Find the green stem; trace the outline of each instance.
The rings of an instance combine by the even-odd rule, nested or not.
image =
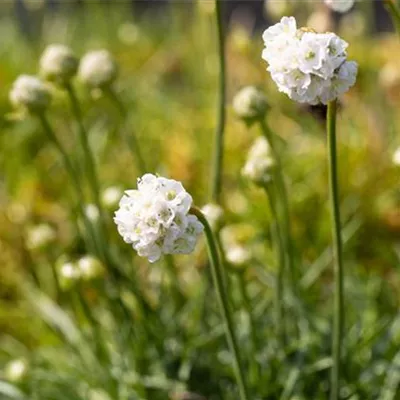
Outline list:
[[[136,161],[137,167],[140,173],[143,174],[147,171],[146,164],[144,157],[140,148],[139,142],[134,132],[131,132],[130,136],[124,134],[122,135],[132,154],[135,161]],[[114,88],[109,87],[104,89],[105,94],[117,108],[124,122],[126,122],[128,115],[127,111],[123,103],[113,89]]]
[[[272,186],[266,185],[265,188],[268,199],[273,220],[271,232],[273,245],[277,254],[278,269],[276,283],[276,315],[277,335],[283,342],[285,345],[286,341],[285,322],[284,324],[285,316],[285,312],[283,299],[284,291],[283,279],[284,275],[285,255],[283,242],[279,222],[279,217],[276,206],[277,201]]]
[[[234,325],[227,293],[223,280],[223,272],[216,242],[211,228],[205,216],[199,209],[192,207],[190,213],[196,216],[203,225],[207,241],[210,260],[211,270],[213,281],[224,321],[225,331],[228,344],[233,357],[233,364],[241,400],[249,400],[250,398],[244,377],[244,370],[240,356],[238,343],[234,329]]]
[[[85,128],[83,123],[83,119],[81,111],[77,97],[74,89],[71,83],[66,83],[65,88],[69,97],[72,111],[78,124],[79,138],[82,148],[84,154],[85,166],[86,171],[91,189],[94,202],[99,211],[101,216],[103,216],[101,203],[100,200],[100,186],[95,167],[95,162],[89,145],[88,136]]]
[[[394,0],[384,0],[384,3],[387,10],[391,16],[394,24],[399,35],[400,35],[400,9],[398,5],[396,4]]]
[[[341,372],[341,357],[343,337],[344,309],[343,304],[343,272],[342,249],[342,242],[340,228],[340,216],[337,167],[336,130],[336,101],[328,102],[327,119],[327,135],[329,155],[329,163],[328,161],[331,210],[334,266],[334,280],[335,284],[334,299],[334,314],[333,333],[332,354],[333,366],[331,372],[331,400],[338,400],[339,396]]]
[[[251,377],[251,381],[254,385],[258,385],[260,375],[260,371],[259,366],[256,360],[256,356],[258,347],[258,343],[257,332],[255,322],[252,314],[252,310],[250,298],[247,288],[245,277],[243,271],[238,272],[239,287],[240,289],[244,307],[249,320],[249,324],[250,334],[252,349],[252,358],[249,370],[249,373]]]
[[[224,30],[222,20],[222,0],[215,0],[216,12],[216,18],[218,34],[218,51],[220,68],[218,110],[218,120],[215,135],[215,143],[213,165],[212,193],[211,195],[213,202],[219,204],[221,195],[222,184],[223,166],[224,137],[226,113],[225,105],[226,89],[225,66]]]

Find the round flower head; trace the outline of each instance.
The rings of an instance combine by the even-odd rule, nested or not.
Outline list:
[[[353,6],[355,2],[355,0],[324,0],[325,4],[334,11],[342,13],[344,13],[350,10]]]
[[[194,250],[198,237],[203,230],[203,226],[194,215],[188,214],[192,203],[192,198],[185,190],[180,182],[149,174],[145,174],[138,182],[138,189],[126,191],[119,204],[119,208],[115,215],[114,221],[117,225],[119,233],[126,243],[130,243],[140,256],[147,257],[150,262],[155,262],[164,254],[189,254]]]
[[[23,380],[27,374],[29,366],[28,362],[24,359],[15,359],[6,364],[4,371],[4,377],[9,381],[15,383],[17,383]]]
[[[40,60],[40,69],[41,73],[46,79],[57,82],[61,84],[68,82],[76,73],[78,68],[78,59],[73,53],[71,49],[64,45],[58,44],[53,44],[46,48]]]
[[[248,158],[242,170],[242,175],[253,182],[258,185],[263,185],[269,182],[272,179],[271,172],[275,166],[275,161],[271,154],[270,146],[267,140],[263,137],[258,137],[255,141],[250,150],[248,156]]]
[[[278,87],[279,91],[286,93],[290,98],[301,103],[307,103],[313,105],[320,103],[326,104],[334,100],[354,85],[357,73],[357,64],[352,61],[347,61],[347,55],[346,51],[348,44],[343,40],[333,33],[317,33],[305,28],[297,29],[296,20],[292,17],[283,17],[280,22],[269,28],[263,33],[263,39],[266,46],[262,54],[262,58],[267,61],[269,65],[267,69]]]
[[[78,73],[80,79],[91,88],[103,88],[111,85],[117,77],[118,71],[117,65],[111,54],[105,50],[101,50],[97,51],[93,51],[85,54],[80,63]]]
[[[246,120],[250,120],[260,118],[264,116],[268,108],[267,100],[263,92],[256,88],[257,87],[249,86],[240,90],[236,95],[233,100],[233,107],[235,112],[239,118]]]
[[[31,112],[40,112],[45,110],[50,103],[51,99],[50,93],[45,83],[36,77],[27,75],[20,75],[14,83],[10,92],[9,97],[12,104],[16,107],[23,108]]]

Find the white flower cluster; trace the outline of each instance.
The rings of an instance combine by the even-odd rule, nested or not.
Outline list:
[[[249,152],[246,164],[245,165],[242,170],[242,175],[256,184],[262,185],[268,182],[271,178],[271,172],[275,165],[275,161],[271,153],[271,149],[269,143],[262,135],[256,139]]]
[[[325,3],[328,7],[337,12],[344,13],[350,10],[353,6],[355,2],[355,0],[324,0]]]
[[[86,53],[81,60],[79,67],[78,74],[82,82],[92,88],[102,88],[112,85],[118,74],[118,67],[112,55],[106,50],[98,50]]]
[[[27,75],[20,75],[14,83],[9,95],[11,103],[16,107],[24,108],[32,112],[39,112],[45,110],[48,106],[51,100],[51,97],[49,89],[43,81],[36,77]]]
[[[70,48],[64,45],[58,44],[54,44],[48,46],[43,53],[40,60],[40,70],[43,76],[47,79],[57,81],[61,83],[68,82],[75,74],[78,68],[79,59],[75,56]]]
[[[333,33],[318,33],[305,29],[297,29],[296,19],[292,17],[283,17],[280,22],[268,28],[263,34],[263,39],[266,46],[262,54],[262,58],[267,61],[269,65],[267,69],[281,92],[285,93],[292,99],[301,103],[307,103],[313,105],[320,103],[327,104],[348,90],[356,82],[357,64],[353,61],[347,61],[347,55],[346,51],[348,44],[343,40]]]
[[[120,208],[116,211],[114,220],[117,225],[119,233],[126,243],[130,243],[140,256],[147,257],[150,262],[155,262],[164,254],[188,254],[193,252],[199,235],[203,230],[203,226],[194,215],[188,214],[192,203],[192,198],[186,191],[180,182],[149,174],[145,174],[138,182],[138,190],[127,190],[119,203]]]

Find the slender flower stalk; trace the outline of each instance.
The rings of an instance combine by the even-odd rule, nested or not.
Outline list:
[[[211,193],[212,202],[219,204],[221,195],[222,186],[224,139],[226,112],[225,104],[226,94],[226,87],[225,46],[224,31],[222,17],[222,0],[215,0],[216,12],[216,18],[218,34],[218,51],[220,67],[218,109],[218,117],[217,126],[215,134],[215,143],[213,165],[213,173]]]
[[[129,134],[129,138],[127,134],[123,134],[123,138],[127,144],[130,150],[137,165],[138,170],[140,174],[144,174],[147,169],[146,167],[146,163],[137,138],[134,131]],[[105,87],[103,90],[104,94],[108,97],[118,110],[123,121],[123,123],[126,123],[128,115],[127,111],[123,103],[112,87]]]
[[[223,272],[216,242],[211,228],[206,218],[199,209],[193,207],[189,210],[191,214],[196,216],[203,226],[207,241],[211,267],[211,271],[213,280],[225,326],[225,332],[229,348],[233,355],[234,369],[239,389],[240,399],[243,400],[249,400],[250,398],[248,390],[245,381],[244,368],[240,356],[239,348],[234,328],[234,324],[232,316],[227,292],[223,280]]]
[[[279,221],[280,220],[277,209],[277,200],[274,188],[272,185],[265,185],[264,187],[268,198],[273,219],[272,228],[271,227],[272,242],[277,254],[278,267],[276,283],[276,299],[275,297],[276,305],[276,324],[278,337],[281,338],[283,343],[286,344],[285,314],[284,300],[283,299],[284,295],[285,249],[282,237]]]
[[[341,372],[341,358],[343,342],[344,306],[343,279],[344,281],[343,272],[342,244],[340,218],[339,197],[337,169],[336,129],[336,101],[328,102],[327,119],[327,134],[329,157],[328,167],[329,169],[329,182],[330,192],[332,227],[334,266],[335,297],[334,302],[334,317],[333,332],[332,355],[333,365],[331,373],[331,400],[338,400],[339,396]]]
[[[260,124],[262,133],[269,143],[271,147],[272,155],[276,163],[275,178],[277,188],[278,204],[281,204],[281,210],[283,219],[282,230],[282,238],[285,247],[286,261],[292,286],[292,290],[295,286],[295,277],[294,258],[293,245],[291,235],[290,213],[288,197],[286,187],[284,180],[282,165],[279,153],[276,147],[276,139],[266,123],[265,119],[260,119]],[[279,219],[279,214],[277,211],[276,215]]]

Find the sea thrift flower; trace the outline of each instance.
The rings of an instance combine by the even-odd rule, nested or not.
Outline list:
[[[138,189],[126,191],[119,204],[120,208],[115,214],[114,220],[117,225],[119,233],[126,243],[130,243],[140,256],[147,257],[150,262],[155,262],[164,254],[188,254],[193,252],[199,235],[203,230],[203,226],[194,215],[188,214],[192,203],[192,198],[185,190],[180,182],[149,174],[145,174],[138,182]]]
[[[26,241],[26,245],[28,249],[33,250],[37,250],[42,249],[50,245],[54,241],[56,237],[56,233],[52,227],[46,224],[40,224],[29,229],[27,233]]]
[[[92,256],[88,255],[81,258],[77,261],[77,266],[79,270],[80,276],[83,280],[88,281],[99,278],[104,276],[105,270],[101,262],[96,258]]]
[[[27,374],[29,365],[27,361],[23,359],[16,359],[11,361],[7,364],[6,365],[4,369],[4,377],[9,381],[15,383],[17,383],[24,379]]]
[[[263,118],[268,108],[267,99],[263,92],[255,87],[251,86],[247,86],[240,90],[236,95],[233,100],[233,108],[238,117],[247,120],[259,118]]]
[[[27,75],[21,75],[14,83],[9,95],[11,103],[16,107],[23,108],[31,112],[41,112],[45,110],[50,103],[51,99],[50,93],[45,83],[36,77]]]
[[[94,204],[91,203],[86,205],[84,210],[86,216],[90,221],[95,222],[99,219],[100,213],[98,207]]]
[[[46,48],[40,60],[40,69],[41,73],[46,79],[57,82],[62,84],[67,82],[76,74],[78,67],[78,59],[73,53],[71,49],[64,45],[58,44],[53,44]]]
[[[118,71],[117,65],[111,54],[105,50],[100,50],[98,51],[93,51],[86,54],[81,60],[79,67],[78,73],[80,80],[92,88],[103,88],[111,85],[117,77]]]
[[[306,28],[297,29],[296,20],[292,17],[283,17],[280,22],[269,28],[263,33],[263,39],[266,46],[262,54],[262,58],[267,61],[269,65],[267,69],[278,87],[279,91],[286,93],[290,98],[301,103],[307,103],[313,105],[320,103],[326,104],[334,100],[354,85],[357,73],[357,63],[347,60],[346,50],[348,46],[346,42],[333,33],[317,33]]]
[[[325,4],[334,11],[342,13],[344,13],[350,10],[353,6],[355,2],[355,0],[324,0]]]
[[[102,192],[101,196],[101,200],[103,204],[107,209],[111,209],[115,210],[119,203],[119,201],[123,193],[121,189],[118,187],[112,186],[107,188]]]
[[[60,285],[63,290],[67,290],[74,286],[81,278],[81,272],[79,268],[75,263],[69,262],[61,263],[57,266],[58,275]]]
[[[249,152],[247,160],[242,170],[242,175],[253,182],[258,185],[263,185],[270,181],[272,177],[271,173],[276,164],[274,159],[272,156],[270,146],[268,142],[263,136],[257,138],[254,143]]]
[[[217,229],[221,224],[223,219],[224,213],[223,209],[219,205],[212,203],[210,203],[203,206],[201,210],[206,217],[209,223],[213,229]]]

